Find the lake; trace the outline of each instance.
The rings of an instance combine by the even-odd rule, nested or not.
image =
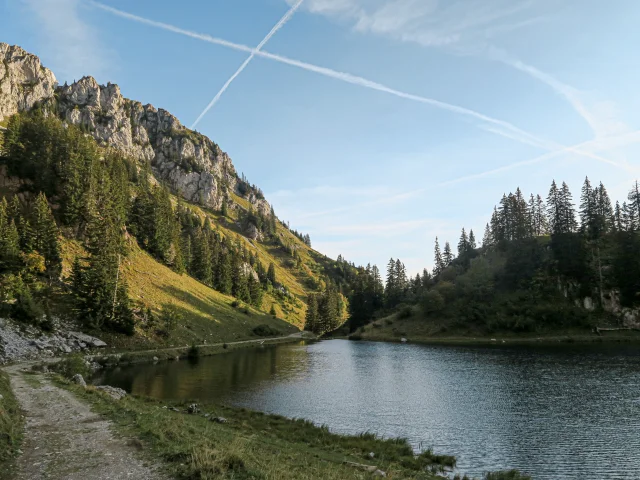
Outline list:
[[[433,447],[436,452],[456,455],[460,472],[480,477],[485,471],[516,467],[538,479],[570,479],[583,480],[640,479],[640,348],[632,345],[491,347],[454,347],[331,340],[307,344],[303,343],[233,351],[226,354],[203,358],[196,363],[184,361],[121,367],[101,372],[94,381],[120,387],[135,394],[165,399],[181,399],[228,404],[326,424],[335,432],[353,434],[368,431],[387,437],[406,437],[417,448]]]

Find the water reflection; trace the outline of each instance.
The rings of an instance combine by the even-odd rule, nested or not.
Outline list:
[[[288,345],[286,349],[267,347],[248,350],[236,350],[217,356],[200,358],[193,361],[169,362],[119,367],[98,373],[93,382],[97,384],[106,384],[120,387],[131,393],[165,399],[180,400],[184,399],[216,402],[228,397],[230,391],[242,391],[270,380],[284,381],[288,378],[299,377],[309,370],[309,354],[303,341],[296,345]]]
[[[419,346],[334,340],[306,345],[289,345],[253,350],[244,350],[202,359],[195,366],[184,362],[137,366],[106,372],[100,381],[124,388],[135,393],[173,399],[196,399],[233,404],[294,417],[303,417],[342,433],[357,433],[368,430],[382,435],[407,437],[416,447],[434,447],[438,452],[456,454],[462,472],[478,476],[490,469],[513,467],[533,474],[535,479],[640,479],[640,351],[634,346],[508,347],[504,348]]]

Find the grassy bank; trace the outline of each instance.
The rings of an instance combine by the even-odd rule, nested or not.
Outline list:
[[[8,374],[4,371],[0,371],[0,394],[2,397],[0,400],[0,479],[7,480],[14,478],[14,461],[21,443],[22,435],[23,420],[20,408],[11,390]]]
[[[536,344],[553,344],[572,343],[589,344],[612,343],[640,343],[640,331],[604,331],[597,334],[586,328],[560,329],[518,333],[510,332],[489,332],[481,330],[452,328],[443,323],[439,324],[416,316],[401,318],[397,314],[376,321],[351,334],[349,338],[356,340],[399,342],[404,338],[413,343],[453,345]]]
[[[70,390],[92,405],[93,409],[112,420],[122,434],[132,437],[131,443],[148,454],[163,459],[171,473],[182,479],[211,479],[215,478],[299,480],[312,479],[359,479],[372,478],[374,469],[367,471],[366,466],[375,467],[385,472],[389,478],[434,480],[440,478],[436,472],[455,463],[454,457],[435,455],[428,451],[416,456],[407,442],[402,439],[380,439],[371,434],[355,436],[343,436],[330,433],[326,427],[318,427],[304,420],[293,420],[243,409],[212,405],[201,405],[199,414],[187,414],[187,403],[170,403],[129,396],[119,401],[115,401],[91,388],[85,389],[58,379],[61,386]],[[226,423],[218,423],[210,419],[221,417],[226,418]]]
[[[303,333],[298,336],[292,337],[260,338],[229,343],[207,344],[178,347],[159,348],[146,350],[140,350],[126,351],[118,353],[105,352],[87,356],[87,358],[97,361],[102,364],[132,364],[149,362],[154,361],[171,361],[184,359],[195,356],[200,357],[210,356],[229,352],[233,350],[248,348],[256,348],[262,346],[301,342],[305,339],[313,339],[313,337]]]

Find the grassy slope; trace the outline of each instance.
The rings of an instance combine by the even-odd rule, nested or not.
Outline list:
[[[480,329],[452,327],[450,321],[429,319],[424,318],[418,307],[414,307],[411,317],[403,318],[397,313],[375,321],[356,332],[354,336],[363,340],[384,341],[400,341],[403,337],[413,342],[434,343],[492,343],[496,341],[510,343],[563,342],[640,342],[640,332],[629,331],[613,332],[604,332],[600,335],[596,335],[589,328],[566,328],[535,332],[490,332]]]
[[[185,414],[186,404],[169,404],[180,408],[180,413],[163,408],[168,403],[129,396],[117,402],[91,389],[86,390],[62,381],[61,385],[92,404],[93,408],[115,422],[121,432],[141,440],[139,447],[167,462],[169,470],[180,478],[246,478],[288,480],[322,479],[333,480],[372,478],[372,474],[344,463],[345,461],[376,466],[389,474],[387,478],[434,480],[442,477],[426,472],[424,467],[452,462],[452,457],[438,457],[427,453],[419,458],[414,457],[412,450],[404,440],[380,440],[369,434],[353,437],[330,434],[326,428],[317,427],[303,420],[292,420],[242,409],[208,405],[200,408],[212,417],[221,416],[229,421],[224,424],[218,424],[201,415]],[[368,458],[369,452],[375,452],[375,459]]]
[[[0,395],[2,395],[2,399],[0,399],[0,479],[8,479],[13,478],[13,459],[16,454],[20,444],[22,436],[22,427],[23,421],[20,408],[14,396],[11,391],[8,375],[5,371],[0,371]]]
[[[248,308],[249,314],[244,313],[242,308],[231,307],[234,298],[222,294],[208,287],[187,275],[180,275],[157,262],[148,254],[131,241],[129,255],[123,259],[121,270],[128,284],[130,296],[133,300],[152,309],[155,313],[159,313],[164,306],[174,305],[182,312],[184,319],[168,340],[147,336],[147,332],[141,331],[135,337],[109,336],[102,335],[111,345],[129,348],[142,348],[160,344],[173,346],[231,341],[257,338],[252,331],[257,325],[266,324],[278,330],[284,335],[297,332],[297,328],[282,320],[270,316],[253,308]],[[63,246],[64,267],[62,275],[68,275],[73,257],[82,254],[82,247],[75,241],[64,241]]]

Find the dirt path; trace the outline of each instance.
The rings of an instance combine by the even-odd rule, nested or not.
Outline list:
[[[111,423],[94,413],[71,393],[55,386],[44,376],[23,373],[24,364],[6,368],[10,375],[12,388],[26,415],[25,439],[22,448],[23,453],[18,459],[18,475],[16,480],[119,480],[124,479],[147,480],[167,480],[166,476],[159,474],[156,467],[138,458],[134,447],[127,445],[127,441],[114,435]]]

